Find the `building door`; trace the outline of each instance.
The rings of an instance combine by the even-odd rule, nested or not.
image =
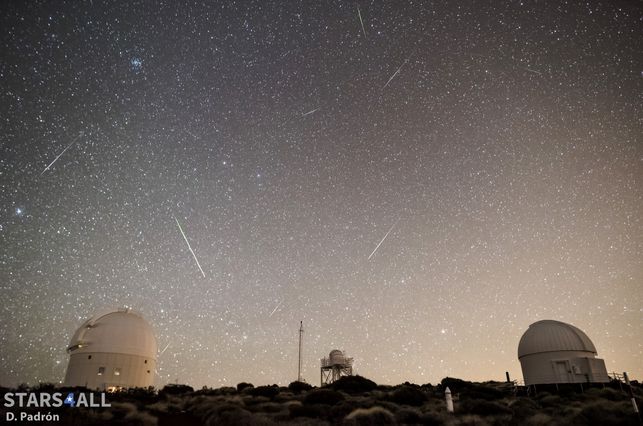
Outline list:
[[[567,365],[567,361],[556,361],[555,364],[555,368],[557,379],[559,383],[568,383],[569,381],[569,373]]]

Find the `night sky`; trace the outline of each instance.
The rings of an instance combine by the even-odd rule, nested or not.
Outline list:
[[[629,371],[631,378],[643,378],[643,40],[641,29],[643,7],[639,1],[582,2],[418,1],[217,1],[193,3],[169,1],[4,1],[0,7],[0,291],[0,385],[62,381],[68,359],[65,348],[78,325],[102,308],[127,306],[142,313],[156,330],[160,353],[157,386],[176,381],[194,386],[288,383],[297,378],[297,338],[300,319],[304,321],[304,379],[319,384],[319,359],[338,347],[354,358],[356,372],[379,383],[435,383],[447,375],[472,380],[522,378],[516,352],[521,334],[536,320],[555,319],[576,325],[590,336],[610,371]]]

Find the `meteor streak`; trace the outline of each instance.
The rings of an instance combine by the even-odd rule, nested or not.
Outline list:
[[[269,317],[271,317],[278,309],[281,305],[282,305],[283,301],[280,301],[279,303],[273,310],[270,314]]]
[[[192,248],[191,247],[189,242],[178,220],[179,219],[174,218],[180,231],[188,247],[188,248],[192,255],[196,263],[204,278],[206,277],[206,276]]]
[[[161,355],[167,350],[171,343],[171,340],[160,353],[159,356]]]
[[[542,72],[541,72],[534,70],[531,69],[526,67],[521,67],[524,69],[529,72],[534,73],[540,75],[542,75]]]
[[[41,173],[40,176],[41,176],[48,170],[49,170],[54,163],[71,147],[82,134],[82,132],[77,136],[76,136],[68,146],[59,154],[55,158]]]
[[[365,37],[366,39],[366,35],[364,26],[362,18],[360,8],[359,10],[359,6],[357,6],[358,15],[362,30]]]
[[[402,64],[389,79],[386,83],[382,88],[381,90],[385,89],[389,84],[401,70],[403,66],[407,63],[410,58],[407,58]]]
[[[377,245],[371,254],[369,255],[368,260],[370,260],[384,241],[388,236],[393,229],[395,227],[399,220],[399,218],[398,218],[391,227],[381,240]]]
[[[317,108],[315,109],[314,109],[301,115],[301,117],[305,117],[306,116],[312,114],[320,109],[321,108]]]

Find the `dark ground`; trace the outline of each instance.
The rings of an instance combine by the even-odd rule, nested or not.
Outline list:
[[[361,376],[345,378],[327,387],[317,388],[298,382],[291,383],[288,387],[262,386],[240,383],[237,388],[227,387],[216,389],[205,388],[194,392],[189,386],[170,385],[158,392],[152,389],[138,389],[107,395],[111,408],[34,408],[22,410],[0,407],[3,423],[9,410],[59,414],[61,421],[41,424],[78,425],[271,425],[279,424],[302,425],[375,425],[398,424],[441,425],[640,425],[640,421],[634,412],[624,385],[617,382],[583,389],[578,386],[555,389],[539,388],[537,394],[526,395],[523,388],[516,391],[512,384],[497,382],[473,383],[447,377],[438,385],[418,385],[406,383],[395,386],[381,386]],[[447,413],[444,398],[444,390],[447,385],[455,398],[455,414]],[[70,389],[56,389],[51,385],[44,384],[36,388],[19,390],[24,392],[66,392]],[[633,382],[633,388],[639,407],[643,406],[643,392],[638,382]],[[3,403],[5,393],[19,391],[2,387]]]

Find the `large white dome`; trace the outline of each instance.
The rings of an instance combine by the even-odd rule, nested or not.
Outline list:
[[[547,352],[568,351],[574,351],[589,352],[593,354],[597,353],[595,346],[586,334],[575,326],[565,323],[553,320],[542,320],[530,325],[528,329],[523,335],[520,340],[518,348],[518,359],[530,355]]]
[[[152,328],[139,314],[127,309],[105,311],[98,314],[83,323],[73,336],[69,344],[68,351],[73,354],[82,353],[112,353],[139,356],[156,360],[157,350],[157,342]]]

